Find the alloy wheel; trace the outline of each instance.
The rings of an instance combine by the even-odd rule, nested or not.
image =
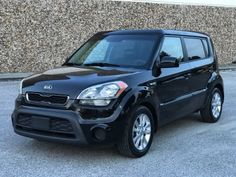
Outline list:
[[[222,99],[220,94],[221,93],[215,92],[212,98],[211,104],[211,108],[212,114],[216,120],[217,119],[218,119],[221,113],[222,107]]]
[[[145,114],[139,114],[134,122],[134,123],[132,131],[132,138],[134,146],[140,151],[143,151],[147,146],[150,140],[151,136],[151,125],[150,118]]]

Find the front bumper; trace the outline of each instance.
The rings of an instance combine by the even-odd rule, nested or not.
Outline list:
[[[29,106],[25,106],[21,105],[15,109],[12,115],[12,121],[15,133],[24,136],[42,140],[59,142],[77,144],[83,145],[94,144],[107,144],[114,143],[119,137],[123,130],[122,128],[123,116],[121,115],[122,110],[120,106],[110,117],[106,118],[102,118],[95,120],[88,120],[82,119],[78,112],[70,110],[64,110],[48,108]]]

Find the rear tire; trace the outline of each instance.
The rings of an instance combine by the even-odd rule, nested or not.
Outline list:
[[[133,109],[130,113],[128,117],[126,117],[127,121],[126,119],[125,127],[123,135],[117,145],[117,148],[120,153],[121,154],[130,157],[140,157],[146,154],[150,148],[152,142],[154,130],[154,123],[152,114],[149,109],[143,106],[139,106],[139,107]]]
[[[220,119],[222,111],[223,101],[223,96],[222,92],[217,88],[214,88],[211,93],[206,105],[205,108],[204,108],[200,110],[201,115],[201,119],[203,122],[214,123],[216,122]]]

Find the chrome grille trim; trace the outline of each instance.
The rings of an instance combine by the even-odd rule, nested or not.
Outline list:
[[[27,102],[30,103],[35,103],[33,104],[41,103],[39,104],[49,105],[62,106],[67,104],[69,100],[69,96],[66,95],[52,94],[35,92],[27,92],[25,97]],[[30,99],[30,94],[35,95],[41,96],[40,97],[45,99],[47,98],[49,99],[51,97],[57,97],[59,98],[60,96],[60,99],[64,99],[66,100],[62,103],[60,103],[49,101],[39,101]]]

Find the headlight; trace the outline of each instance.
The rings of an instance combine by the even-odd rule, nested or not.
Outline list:
[[[111,101],[113,99],[117,98],[128,86],[127,84],[122,81],[115,81],[117,82],[112,82],[96,85],[83,90],[77,98],[78,99],[80,100],[80,104],[84,105],[103,106],[107,106]]]
[[[19,90],[19,94],[22,94],[22,88],[24,79],[22,79],[20,83]]]

